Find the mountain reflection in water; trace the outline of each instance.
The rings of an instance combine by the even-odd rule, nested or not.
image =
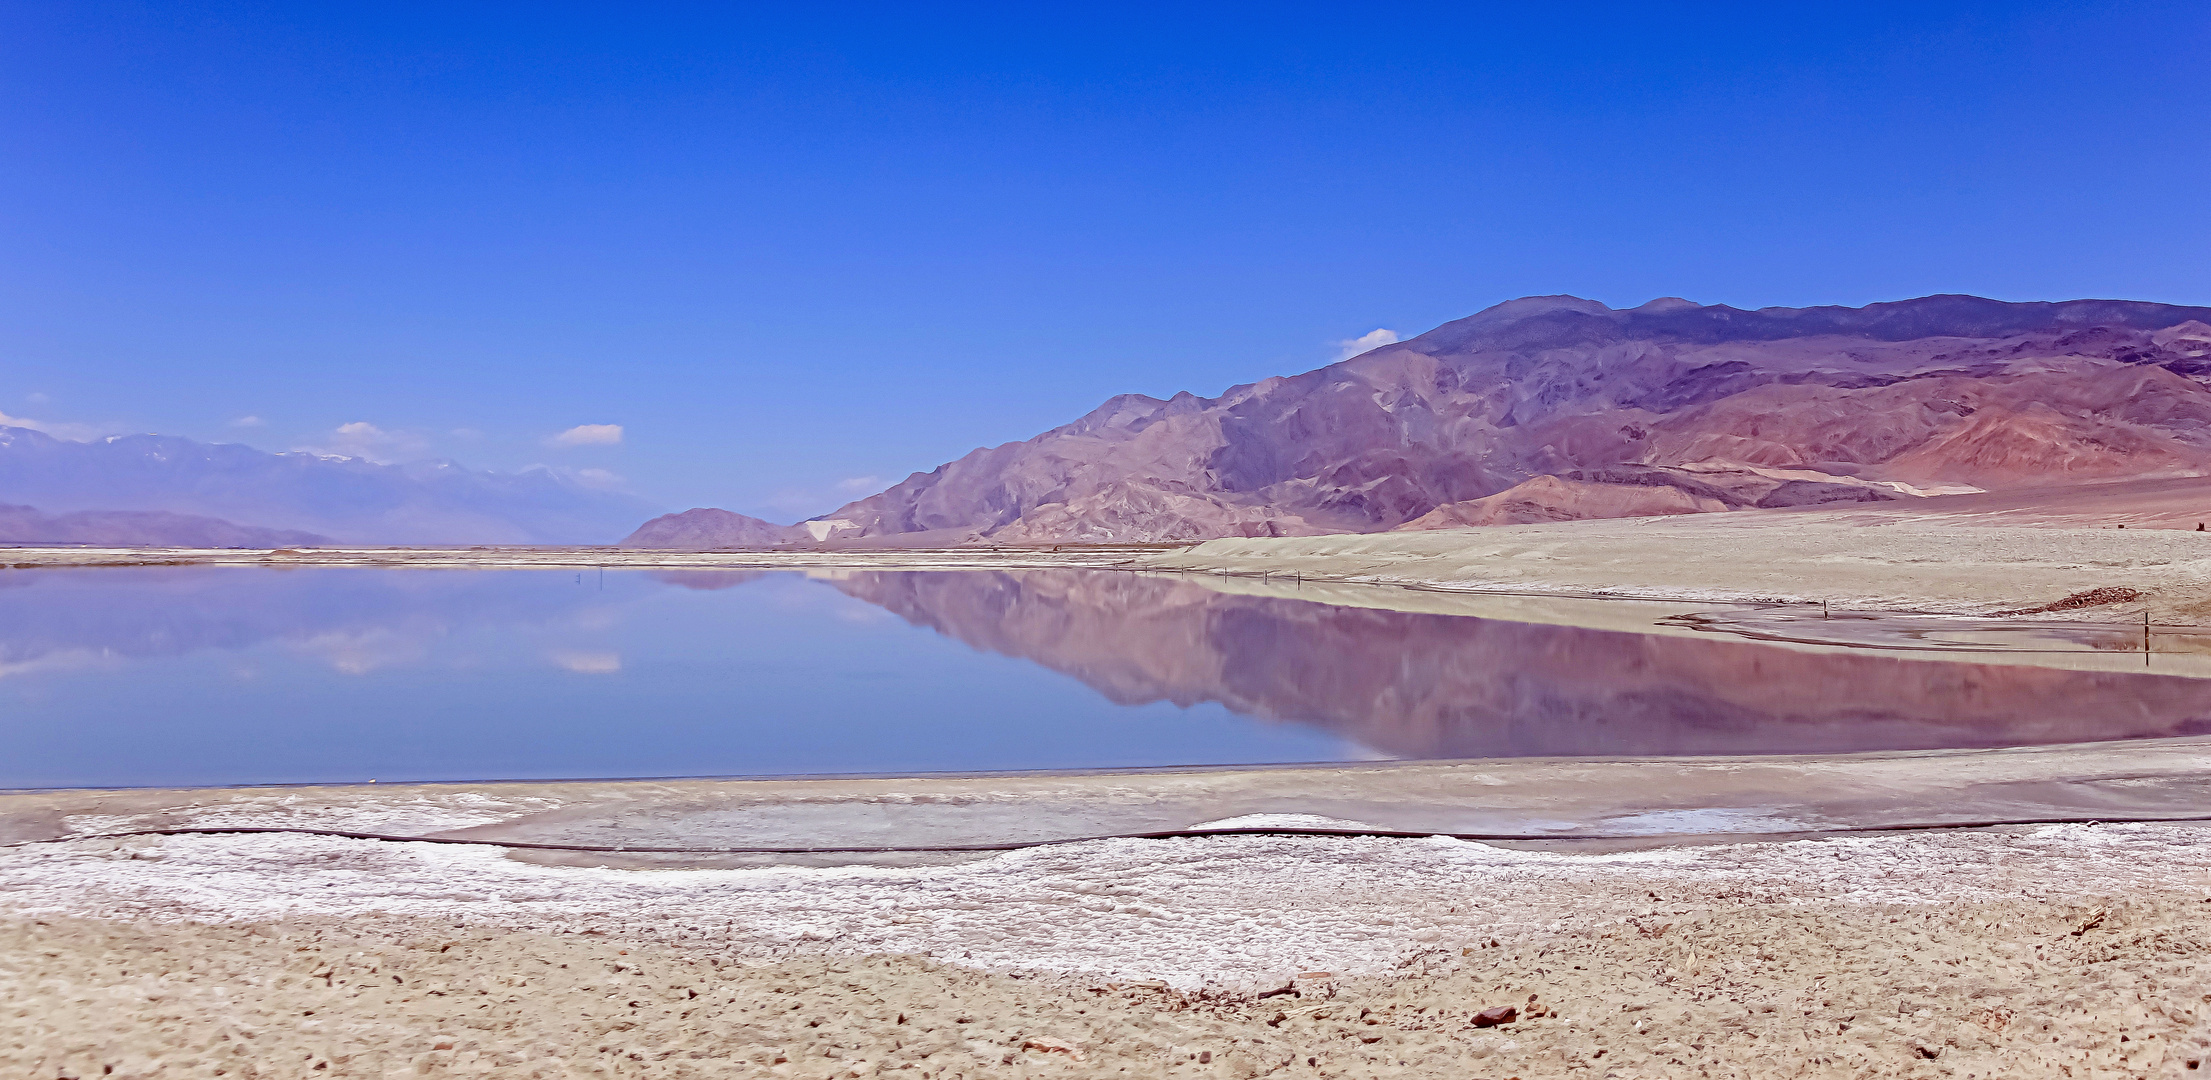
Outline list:
[[[1100,571],[861,573],[835,579],[836,588],[973,647],[1028,660],[1076,677],[1120,704],[1217,702],[1243,715],[1315,725],[1389,755],[1408,758],[1806,753],[2044,744],[2200,734],[2211,730],[2211,680],[1899,658],[1893,653],[1810,653],[1757,644],[1335,606],[1287,599],[1224,594],[1185,579]]]
[[[2211,731],[2211,680],[1908,659],[1893,653],[1815,653],[1729,639],[1620,633],[1219,593],[1189,579],[1106,571],[786,572],[606,572],[146,567],[0,573],[0,787],[211,784],[356,780],[927,772],[1340,761],[1348,759],[1788,753],[2014,745],[2182,735]]]

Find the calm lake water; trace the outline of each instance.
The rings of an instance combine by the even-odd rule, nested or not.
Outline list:
[[[153,567],[0,572],[0,787],[911,772],[1519,756],[1782,753],[2029,744],[2211,732],[2211,681],[1799,651],[1732,640],[1639,635],[1222,594],[1190,579],[1095,571],[794,573],[476,571]]]

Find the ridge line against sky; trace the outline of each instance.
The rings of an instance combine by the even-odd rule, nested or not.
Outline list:
[[[192,5],[20,3],[0,13],[0,414],[71,431],[124,430],[513,470],[534,463],[618,474],[654,503],[719,506],[789,522],[983,446],[1034,436],[1120,393],[1201,393],[1332,362],[1377,328],[1405,338],[1508,297],[1568,292],[1625,308],[1669,294],[1744,307],[1860,304],[1947,291],[2021,300],[2096,296],[2190,304],[2210,302],[2209,90],[2183,59],[2211,47],[2211,9],[2190,3],[1869,6],[1794,14],[1751,5],[1588,8],[1569,23],[1513,7],[1131,7],[1108,14],[868,6],[827,14],[711,8],[396,4],[354,11],[240,3]]]

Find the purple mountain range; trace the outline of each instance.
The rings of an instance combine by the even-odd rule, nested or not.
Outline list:
[[[2022,488],[2146,476],[2211,475],[2211,309],[2103,299],[2025,304],[1945,294],[1871,306],[1743,309],[1666,298],[1624,311],[1572,296],[1526,297],[1307,373],[1234,387],[1216,397],[1120,395],[1073,422],[1027,440],[980,450],[790,529],[723,511],[700,510],[650,523],[625,542],[639,546],[723,547],[815,540],[913,544],[1174,541],[1238,535],[1303,535],[1914,498],[1926,494]]]

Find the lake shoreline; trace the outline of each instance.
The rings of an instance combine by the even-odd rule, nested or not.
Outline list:
[[[1826,605],[1845,610],[2110,621],[2148,611],[2159,624],[2211,624],[2211,538],[2180,528],[2092,528],[2079,523],[1994,523],[1888,511],[1816,508],[1593,520],[1425,531],[1227,539],[1159,544],[1066,544],[898,548],[888,536],[864,543],[732,550],[673,550],[606,547],[406,547],[332,546],[299,550],[25,546],[0,549],[0,566],[19,570],[145,566],[362,567],[436,569],[800,571],[1098,569],[1207,575],[1295,589],[1300,584],[1376,586],[1457,596],[1688,605]],[[2094,589],[2129,589],[2134,597],[2045,612],[2028,612]],[[1605,628],[1608,617],[1586,607],[1582,613],[1557,616],[1569,624]]]

